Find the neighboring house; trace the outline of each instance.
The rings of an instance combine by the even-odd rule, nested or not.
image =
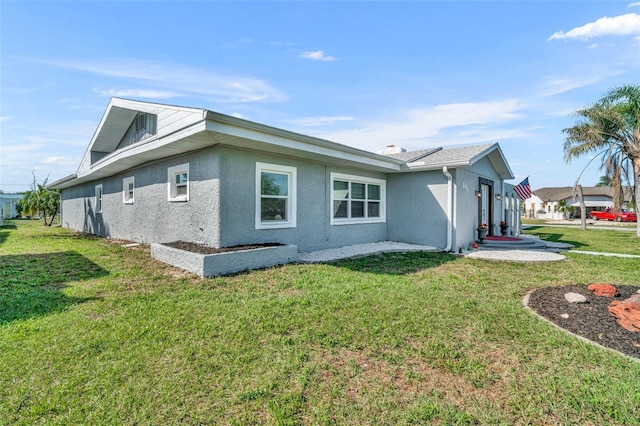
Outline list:
[[[579,195],[574,192],[574,187],[545,187],[533,191],[533,196],[524,201],[524,213],[526,217],[531,218],[556,219],[567,219],[571,217],[579,218],[581,213],[580,210]],[[582,187],[587,216],[591,211],[600,210],[614,207],[613,198],[613,188],[608,186],[603,186],[599,187]],[[629,187],[624,187],[623,192],[623,204],[626,205],[632,201],[632,194],[633,188]],[[559,201],[565,201],[567,205],[572,208],[571,212],[564,213],[556,211]]]
[[[24,194],[16,194],[0,193],[0,216],[5,219],[15,218],[17,214],[16,207],[20,200],[23,198]]]
[[[109,104],[76,173],[49,185],[62,191],[61,224],[66,227],[107,237],[146,243],[186,241],[221,247],[270,242],[296,244],[300,253],[385,240],[427,245],[450,251],[467,246],[477,238],[475,229],[479,223],[491,224],[490,234],[499,234],[498,222],[507,218],[514,224],[512,234],[516,234],[519,203],[504,180],[514,177],[498,143],[408,152],[392,147],[383,155],[201,109],[182,107],[114,98]]]

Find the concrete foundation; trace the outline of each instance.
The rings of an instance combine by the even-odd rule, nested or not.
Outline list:
[[[189,271],[203,277],[211,277],[230,274],[248,270],[256,269],[298,261],[297,245],[287,245],[211,254],[201,254],[174,248],[159,244],[151,244],[151,254],[153,258],[172,265]]]

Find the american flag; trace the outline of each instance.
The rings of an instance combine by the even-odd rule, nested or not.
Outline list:
[[[524,180],[514,187],[514,189],[520,199],[525,200],[531,197],[532,195],[531,189],[527,176]]]

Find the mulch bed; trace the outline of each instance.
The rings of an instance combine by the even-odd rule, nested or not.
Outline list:
[[[550,287],[535,290],[531,293],[528,306],[535,312],[562,328],[592,341],[630,356],[640,359],[640,333],[629,331],[620,326],[609,312],[607,308],[612,301],[622,301],[637,293],[639,287],[620,285],[615,286],[620,294],[616,298],[595,296],[592,292],[587,289],[587,285],[570,285],[562,287]],[[565,294],[571,292],[585,295],[587,303],[570,303],[566,301]],[[562,318],[561,314],[568,314],[568,318]]]
[[[246,245],[241,245],[229,247],[217,248],[207,246],[190,242],[180,241],[175,241],[177,242],[163,243],[163,245],[187,251],[189,251],[201,254],[212,254],[248,250],[269,247],[281,246],[283,244],[277,243],[266,243]]]

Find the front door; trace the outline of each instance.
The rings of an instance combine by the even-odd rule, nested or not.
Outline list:
[[[481,223],[486,224],[490,224],[490,197],[491,189],[489,185],[485,184],[481,184],[481,192],[480,219]]]
[[[478,224],[488,224],[488,235],[493,235],[493,195],[493,181],[483,178],[479,178],[480,196],[478,206]]]

